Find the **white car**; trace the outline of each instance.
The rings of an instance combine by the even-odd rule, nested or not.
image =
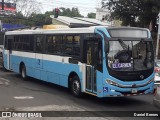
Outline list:
[[[155,84],[160,84],[160,61],[156,61],[155,64],[155,79],[154,77]]]
[[[0,67],[3,67],[3,45],[0,45]]]
[[[154,105],[160,108],[160,85],[157,85],[155,89],[154,97],[153,102]]]
[[[0,46],[0,52],[3,52],[3,47],[5,46],[1,45]]]

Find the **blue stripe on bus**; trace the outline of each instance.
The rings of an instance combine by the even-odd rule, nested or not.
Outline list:
[[[44,81],[53,83],[64,86],[64,87],[68,87],[68,77],[71,72],[78,71],[78,73],[76,72],[80,79],[81,81],[82,79],[82,72],[80,70],[79,65],[75,64],[70,64],[57,62],[51,61],[43,60],[42,64],[42,68],[37,66],[37,68],[35,63],[36,61],[36,59],[23,57],[15,56],[11,55],[12,60],[11,67],[12,71],[19,73],[19,67],[21,62],[24,62],[26,69],[27,75]],[[7,64],[5,66],[7,69]],[[4,56],[7,57],[7,55]],[[4,62],[7,63],[7,61]],[[6,58],[5,60],[7,60]]]

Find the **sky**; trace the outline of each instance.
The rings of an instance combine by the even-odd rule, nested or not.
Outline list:
[[[52,11],[54,8],[59,7],[57,8],[62,7],[68,8],[77,7],[79,10],[81,15],[82,14],[83,16],[87,16],[88,13],[92,12],[96,12],[96,8],[99,7],[101,7],[101,0],[36,0],[41,3],[43,8],[42,9],[42,13],[43,13],[47,11]]]

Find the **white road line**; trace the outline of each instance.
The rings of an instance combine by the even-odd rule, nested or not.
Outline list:
[[[7,79],[0,77],[0,85],[8,85],[10,81]]]
[[[6,82],[10,82],[10,80],[0,77],[0,80],[2,80]]]
[[[34,99],[34,97],[30,96],[15,96],[12,98],[17,99],[22,99],[20,100],[24,99],[22,100],[27,99]]]
[[[21,111],[85,111],[85,109],[83,108],[77,107],[79,106],[65,105],[44,105],[46,106],[41,106],[27,107],[19,107],[14,110]]]

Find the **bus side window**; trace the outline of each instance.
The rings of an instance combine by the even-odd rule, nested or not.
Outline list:
[[[54,53],[57,54],[62,54],[62,36],[58,35],[56,37],[55,35],[54,44]]]
[[[7,51],[8,49],[8,40],[6,35],[5,40],[4,47]]]
[[[102,41],[99,41],[98,44],[98,50],[97,59],[98,57],[97,62],[97,69],[100,71],[102,71],[103,66],[102,68],[103,63],[102,52]]]
[[[36,36],[36,52],[42,52],[43,50],[43,36]]]
[[[4,45],[5,49],[10,50],[12,50],[12,48],[13,36],[6,36],[5,41],[5,47]]]
[[[32,51],[33,53],[34,49],[34,36],[32,35],[31,34],[29,40],[30,38],[30,51]]]
[[[12,39],[8,39],[8,50],[12,50]]]

